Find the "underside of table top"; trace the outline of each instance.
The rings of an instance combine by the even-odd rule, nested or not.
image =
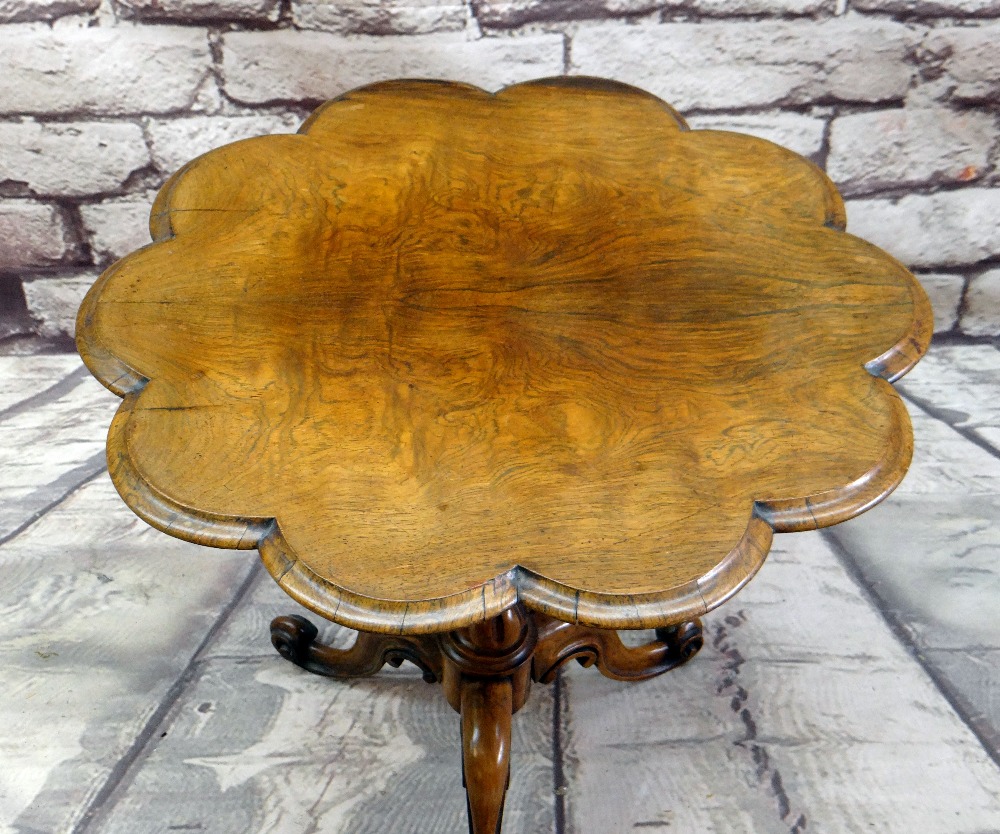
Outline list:
[[[215,546],[257,548],[286,591],[325,617],[368,631],[426,632],[468,626],[518,602],[561,619],[606,627],[647,627],[682,622],[724,601],[752,576],[766,555],[773,533],[830,525],[862,512],[893,489],[910,463],[911,433],[905,409],[889,383],[921,357],[931,336],[931,308],[912,276],[884,252],[844,232],[844,206],[829,180],[810,162],[765,141],[718,131],[689,131],[668,105],[631,87],[583,79],[550,79],[490,94],[459,84],[392,82],[357,90],[323,106],[296,135],[247,140],[214,151],[187,164],[162,188],[150,220],[154,243],[108,269],[81,308],[77,343],[91,371],[124,399],[108,439],[112,479],[133,511],[173,535]]]

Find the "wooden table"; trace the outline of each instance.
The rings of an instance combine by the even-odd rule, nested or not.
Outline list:
[[[570,658],[624,681],[651,677],[687,661],[701,646],[700,616],[735,594],[764,562],[773,534],[836,524],[869,508],[898,485],[910,461],[912,437],[906,410],[890,384],[919,360],[931,337],[931,307],[912,275],[885,253],[845,232],[844,205],[830,181],[807,160],[765,141],[721,131],[691,131],[667,104],[635,88],[596,79],[557,78],[510,87],[495,95],[455,83],[397,81],[355,90],[317,109],[298,134],[239,141],[189,162],[161,188],[149,224],[155,242],[113,265],[95,284],[79,312],[77,345],[91,372],[123,399],[107,439],[110,475],[125,501],[142,518],[173,536],[218,547],[256,549],[280,587],[317,614],[362,632],[349,650],[320,645],[315,627],[298,616],[272,622],[272,642],[285,657],[311,671],[333,677],[372,674],[386,663],[414,662],[461,714],[464,776],[474,834],[498,832],[508,776],[511,715],[524,704],[532,681],[548,683]],[[614,629],[657,629],[648,645],[627,649]]]

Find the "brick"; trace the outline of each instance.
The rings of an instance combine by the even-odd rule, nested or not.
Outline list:
[[[74,336],[76,315],[84,296],[97,278],[97,272],[86,272],[50,276],[28,279],[23,282],[24,293],[29,314],[37,321],[36,332],[42,337]]]
[[[963,275],[943,273],[928,273],[917,275],[918,279],[929,297],[934,313],[934,333],[948,332],[956,326],[965,280]]]
[[[301,123],[302,119],[294,115],[269,115],[237,117],[200,117],[150,121],[147,129],[151,140],[153,159],[157,167],[164,173],[172,173],[192,159],[213,149],[236,141],[257,136],[278,133],[294,133]]]
[[[965,309],[959,327],[963,333],[973,336],[1000,336],[1000,269],[992,269],[972,278],[965,296]]]
[[[557,34],[469,39],[462,35],[414,35],[402,40],[367,36],[345,39],[326,33],[280,30],[267,32],[231,32],[223,37],[224,90],[232,97],[246,103],[260,103],[274,100],[319,101],[371,82],[400,77],[421,77],[464,81],[493,90],[518,81],[562,73],[563,37]]]
[[[346,33],[389,34],[414,34],[465,29],[468,13],[465,0],[351,0],[335,2],[328,0],[296,0],[292,7],[294,23],[301,28]]]
[[[83,222],[96,262],[106,264],[150,243],[151,239],[148,227],[149,217],[154,194],[147,194],[143,199],[131,198],[110,200],[92,205],[80,206]]]
[[[557,22],[627,15],[638,15],[681,4],[678,0],[472,0],[472,10],[479,23],[486,27],[509,28],[536,22]]]
[[[647,89],[681,109],[723,109],[811,103],[821,101],[879,102],[901,100],[909,87],[913,71],[906,61],[907,53],[918,34],[903,24],[848,17],[819,21],[779,21],[680,23],[626,26],[621,25],[581,26],[571,40],[572,72],[614,78]]]
[[[928,195],[909,195],[898,200],[880,199],[861,199],[848,202],[849,231],[874,243],[892,254],[906,265],[913,267],[931,267],[943,265],[967,265],[1000,255],[1000,225],[995,221],[1000,214],[1000,189],[967,188]]]
[[[965,334],[976,336],[1000,336],[1000,269],[992,269],[972,278],[966,294],[966,307],[960,321],[960,328]]]
[[[278,18],[280,9],[279,0],[117,0],[116,7],[124,17],[145,20],[174,20],[186,22],[192,20],[230,20],[275,22]]]
[[[958,112],[944,108],[909,108],[841,116],[832,122],[827,172],[845,193],[863,193],[891,187],[967,182],[977,178],[988,168],[990,152],[999,135],[995,118],[990,114],[974,111]]]
[[[0,123],[0,182],[21,184],[36,195],[57,195],[80,196],[114,191],[121,188],[131,173],[150,164],[150,156],[140,126],[129,123],[58,123],[42,124],[30,120],[22,122]]]
[[[0,201],[0,270],[21,267],[46,266],[59,262],[69,255],[73,247],[73,238],[64,217],[56,206],[24,200]]]
[[[808,158],[816,155],[821,151],[826,123],[824,119],[796,113],[777,112],[768,114],[736,115],[703,115],[691,117],[688,122],[692,129],[712,129],[739,132],[765,139],[790,149]]]
[[[1000,24],[991,23],[973,27],[945,27],[932,30],[921,45],[921,54],[934,74],[940,73],[949,86],[952,97],[957,100],[974,102],[987,101],[1000,101],[1000,49],[996,48],[1000,40]]]
[[[37,21],[49,21],[66,15],[90,12],[95,10],[100,4],[100,0],[0,0],[0,23],[7,23]]]
[[[165,113],[188,108],[202,79],[208,74],[211,60],[206,30],[168,26],[142,27],[36,29],[30,26],[16,26],[4,32],[4,47],[0,52],[0,112],[34,114],[89,113],[107,115],[139,113]]]
[[[851,0],[852,9],[869,12],[914,15],[925,17],[942,16],[1000,16],[1000,2],[996,0]]]

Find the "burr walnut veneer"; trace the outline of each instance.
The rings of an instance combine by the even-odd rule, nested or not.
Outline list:
[[[699,616],[733,595],[761,566],[774,534],[835,524],[871,507],[899,483],[911,458],[911,432],[905,408],[890,384],[917,361],[931,337],[931,311],[922,290],[899,262],[845,231],[844,206],[831,182],[813,164],[769,142],[721,131],[689,131],[673,109],[649,94],[608,81],[562,78],[517,85],[494,95],[461,84],[398,80],[353,91],[319,108],[298,133],[237,142],[193,160],[163,185],[150,218],[153,243],[110,267],[80,308],[77,343],[90,370],[123,399],[107,439],[111,478],[132,510],[171,535],[218,547],[256,549],[281,588],[319,615],[362,631],[351,650],[323,647],[309,621],[291,616],[274,621],[271,636],[281,652],[309,670],[332,675],[368,674],[387,662],[414,661],[460,711],[471,827],[478,834],[500,830],[512,714],[525,702],[531,680],[547,682],[570,657],[627,681],[656,674],[687,660],[700,646]],[[656,628],[656,640],[632,650],[607,629]]]

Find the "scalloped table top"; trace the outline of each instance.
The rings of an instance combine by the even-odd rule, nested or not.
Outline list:
[[[724,131],[689,131],[669,105],[632,87],[591,79],[548,79],[489,93],[457,83],[387,82],[348,93],[318,109],[298,133],[239,141],[193,160],[163,185],[151,215],[152,244],[116,263],[97,281],[80,310],[77,344],[91,371],[124,399],[107,441],[112,479],[134,512],[174,536],[221,547],[259,548],[267,568],[291,595],[327,618],[368,631],[426,632],[463,626],[495,615],[516,601],[566,620],[607,627],[647,627],[689,620],[727,599],[752,576],[765,558],[773,533],[831,525],[864,511],[894,489],[908,466],[913,442],[906,410],[890,384],[924,353],[932,330],[929,303],[912,276],[887,254],[844,232],[844,205],[830,181],[811,162],[768,142]]]

